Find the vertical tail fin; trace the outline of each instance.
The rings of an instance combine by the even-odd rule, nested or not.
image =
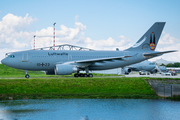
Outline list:
[[[158,22],[154,23],[150,29],[136,42],[133,46],[126,50],[140,50],[149,51],[153,51],[155,50],[159,40],[161,34],[165,24],[165,22]]]

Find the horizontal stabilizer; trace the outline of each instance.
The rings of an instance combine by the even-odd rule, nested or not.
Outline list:
[[[159,52],[148,53],[144,53],[143,56],[146,57],[152,57],[159,56],[163,54],[173,52],[177,52],[177,50],[173,50],[169,51]]]

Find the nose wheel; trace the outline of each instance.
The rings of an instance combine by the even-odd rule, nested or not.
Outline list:
[[[30,77],[27,70],[25,70],[26,73],[25,78],[30,78]]]
[[[27,75],[26,73],[25,78],[29,78],[30,77],[28,73]]]

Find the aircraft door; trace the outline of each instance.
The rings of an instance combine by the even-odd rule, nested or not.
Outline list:
[[[28,53],[23,53],[22,56],[22,62],[28,62]]]
[[[72,61],[72,55],[68,55],[68,60],[71,61]]]

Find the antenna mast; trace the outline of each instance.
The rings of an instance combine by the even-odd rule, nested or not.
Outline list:
[[[54,48],[55,46],[55,24],[57,23],[52,24],[54,25],[54,29],[53,36],[54,34],[53,39],[54,37],[53,44]],[[55,51],[55,48],[54,49]]]
[[[34,51],[35,49],[35,39],[36,35],[34,35]]]

